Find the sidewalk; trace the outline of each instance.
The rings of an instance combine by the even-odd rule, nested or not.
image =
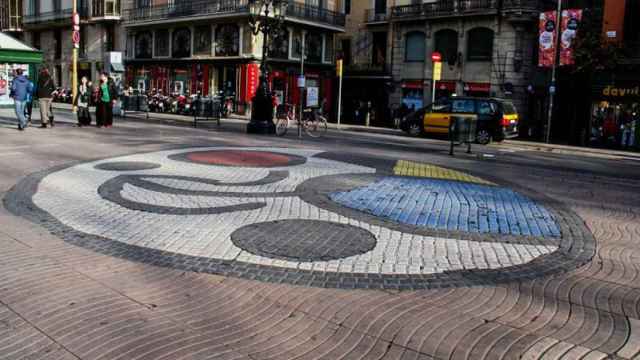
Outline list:
[[[550,152],[559,154],[596,157],[623,160],[635,160],[640,161],[640,152],[634,152],[617,150],[582,147],[554,144],[550,144],[521,140],[506,140],[500,143],[494,143],[489,146],[494,148],[515,151],[527,151]],[[193,126],[194,122],[194,118],[190,116],[162,113],[149,113],[148,120],[146,113],[136,112],[130,112],[126,114],[126,118],[147,121],[159,122],[170,125]],[[403,131],[396,129],[369,126],[344,124],[339,127],[334,123],[329,123],[329,129],[365,133],[369,133],[387,135],[406,136]],[[223,122],[231,123],[239,125],[245,125],[249,120],[248,116],[238,115],[233,115],[229,118],[222,119]],[[54,103],[54,108],[57,109],[71,111],[71,105],[62,103]],[[93,107],[90,111],[94,112]]]

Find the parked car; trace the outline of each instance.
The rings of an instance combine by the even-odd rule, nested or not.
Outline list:
[[[519,116],[516,108],[511,101],[497,98],[452,97],[447,99],[441,100],[409,114],[402,119],[400,128],[412,136],[429,135],[448,135],[451,117],[455,116],[472,117],[477,120],[476,141],[481,144],[487,144],[493,141],[501,141],[507,138],[512,138],[518,136],[518,126]]]

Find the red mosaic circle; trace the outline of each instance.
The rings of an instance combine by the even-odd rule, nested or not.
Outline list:
[[[222,151],[212,151],[194,152],[185,155],[187,160],[197,163],[212,165],[232,166],[243,167],[274,167],[291,165],[291,163],[295,158],[282,154],[270,152],[254,151],[232,150],[226,150]]]

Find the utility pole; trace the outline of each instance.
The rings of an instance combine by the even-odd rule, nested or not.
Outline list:
[[[300,100],[299,119],[298,124],[298,137],[302,139],[302,128],[303,114],[304,96],[306,85],[306,79],[304,73],[304,64],[306,52],[305,43],[306,31],[302,31],[301,34],[302,38],[301,47],[301,64],[300,75],[302,83],[298,84],[299,88]]]
[[[557,0],[556,23],[554,31],[554,50],[552,67],[551,84],[549,88],[549,92],[550,98],[548,112],[546,135],[546,143],[550,143],[551,126],[551,122],[553,114],[554,103],[556,90],[556,79],[557,65],[559,50],[559,41],[561,25],[562,0]]]
[[[72,12],[73,20],[72,18],[73,25],[72,40],[73,44],[72,55],[72,100],[74,103],[77,96],[78,84],[77,69],[79,45],[80,39],[80,18],[78,13],[77,0],[72,0]],[[76,109],[75,104],[73,107],[73,111],[77,110]]]

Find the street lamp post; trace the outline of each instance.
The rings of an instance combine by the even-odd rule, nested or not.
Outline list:
[[[262,55],[260,67],[260,75],[258,88],[252,102],[251,120],[247,126],[247,133],[267,134],[271,134],[275,133],[275,125],[273,121],[273,108],[272,95],[268,85],[268,74],[267,55],[270,38],[276,38],[282,35],[282,27],[288,2],[287,0],[249,0],[249,7],[250,13],[249,24],[254,35],[263,34]]]

